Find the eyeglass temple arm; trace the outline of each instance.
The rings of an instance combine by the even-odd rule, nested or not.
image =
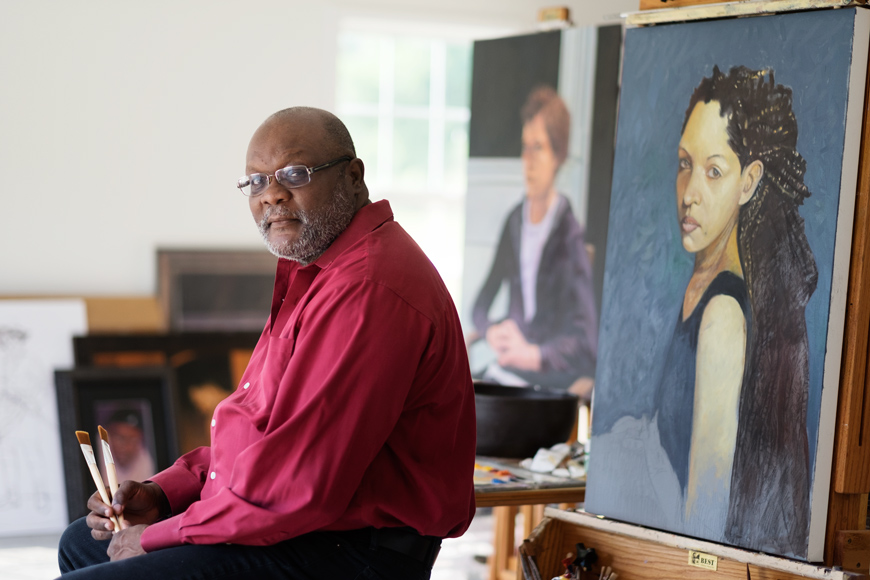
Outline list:
[[[346,155],[339,158],[318,166],[309,169],[309,175],[317,171],[328,168],[344,161],[352,161],[353,157]]]

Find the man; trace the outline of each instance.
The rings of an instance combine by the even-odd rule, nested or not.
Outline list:
[[[190,452],[146,483],[124,482],[109,508],[95,494],[89,501],[90,515],[70,526],[61,541],[59,561],[66,578],[176,578],[201,577],[322,579],[343,578],[428,578],[441,538],[462,535],[473,516],[473,464],[475,440],[473,389],[458,318],[448,292],[428,259],[393,219],[388,202],[369,203],[363,168],[344,125],[335,116],[318,109],[294,108],[275,113],[257,129],[248,147],[246,177],[239,181],[267,247],[279,257],[271,315],[239,386],[213,413],[211,445]],[[112,534],[111,513],[120,514],[131,526]]]

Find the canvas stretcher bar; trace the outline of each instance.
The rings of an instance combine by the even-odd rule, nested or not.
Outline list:
[[[870,445],[864,441],[870,437],[870,421],[867,366],[868,362],[868,329],[870,325],[870,273],[867,262],[870,251],[870,186],[870,126],[866,114],[870,107],[870,83],[865,91],[865,116],[863,120],[854,224],[846,310],[843,360],[841,370],[841,388],[837,426],[837,443],[835,461],[833,491],[843,494],[865,494],[870,492]],[[869,73],[865,82],[870,80]]]
[[[858,564],[863,560],[863,570],[867,569],[867,558],[850,558],[850,553],[861,548],[848,541],[855,530],[866,535],[867,494],[870,490],[870,445],[864,439],[870,435],[870,383],[868,343],[868,329],[870,323],[870,281],[866,258],[870,255],[870,126],[866,113],[870,108],[870,85],[866,84],[859,165],[847,300],[845,312],[844,341],[835,440],[831,495],[829,500],[825,554],[825,563],[847,566],[851,563]],[[865,82],[870,84],[870,74]]]
[[[846,143],[860,142],[859,149],[845,148],[842,178],[842,194],[854,191],[853,206],[840,208],[841,222],[848,223],[844,210],[852,213],[852,227],[838,230],[837,245],[849,246],[848,264],[835,265],[835,271],[848,272],[848,286],[842,287],[846,296],[832,295],[830,320],[838,322],[831,325],[832,331],[841,328],[843,337],[838,369],[836,356],[826,360],[826,384],[833,384],[833,374],[839,378],[838,384],[836,420],[832,426],[834,446],[830,461],[817,461],[816,469],[819,479],[830,471],[832,486],[828,493],[825,532],[824,561],[830,565],[843,565],[843,552],[837,549],[838,534],[846,530],[865,530],[867,508],[865,495],[870,489],[870,463],[866,447],[861,446],[861,430],[848,427],[861,423],[861,411],[855,401],[864,401],[865,383],[864,376],[867,360],[867,321],[870,308],[866,295],[868,289],[864,264],[867,241],[867,193],[870,186],[870,168],[867,148],[869,144],[867,116],[868,94],[868,39],[870,35],[866,18],[856,20],[855,39],[850,85],[854,87],[854,98],[850,100],[847,116],[851,121],[846,128]],[[834,399],[823,397],[822,416],[833,414],[824,405],[834,403]],[[818,513],[822,511],[821,502],[814,499],[813,509]],[[858,165],[857,176],[846,169]],[[835,259],[844,261],[846,254],[840,253]],[[851,486],[842,485],[845,480],[852,482]]]
[[[868,0],[754,0],[742,2],[731,2],[697,6],[689,5],[688,1],[680,2],[681,8],[666,8],[654,10],[646,10],[625,15],[626,26],[633,27],[679,22],[743,16],[748,16],[826,8],[834,8],[865,5]],[[650,2],[641,0],[641,9]]]

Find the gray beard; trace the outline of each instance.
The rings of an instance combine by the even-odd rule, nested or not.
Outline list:
[[[307,211],[299,209],[294,212],[282,205],[274,205],[269,207],[258,224],[258,228],[267,248],[273,255],[295,261],[304,266],[314,262],[348,226],[356,211],[354,198],[349,193],[341,180],[336,186],[332,200],[329,205],[319,210]],[[301,224],[300,235],[296,241],[274,244],[268,239],[269,227],[268,220],[273,217],[290,218],[299,220]]]

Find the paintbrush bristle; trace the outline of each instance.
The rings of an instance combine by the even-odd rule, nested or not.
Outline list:
[[[98,426],[99,435],[102,440],[108,443],[109,441],[108,433],[106,429],[101,426]]]
[[[76,431],[76,436],[80,444],[85,445],[90,445],[90,438],[88,433],[84,431]]]

